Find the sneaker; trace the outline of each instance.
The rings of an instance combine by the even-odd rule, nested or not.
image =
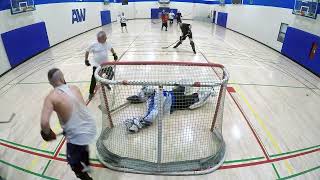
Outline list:
[[[195,49],[194,51],[193,51],[195,55],[196,53]]]
[[[207,101],[211,95],[212,93],[212,91],[207,91],[203,92],[199,92],[198,95],[199,101],[195,103],[190,106],[189,105],[189,109],[195,109],[200,107],[206,104],[207,102]]]

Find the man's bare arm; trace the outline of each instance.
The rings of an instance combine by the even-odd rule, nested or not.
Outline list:
[[[49,134],[51,130],[50,125],[50,118],[54,109],[53,108],[53,103],[51,99],[50,100],[50,96],[47,96],[44,102],[42,111],[41,116],[41,129],[45,134]]]

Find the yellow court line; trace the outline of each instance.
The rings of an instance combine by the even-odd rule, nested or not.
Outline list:
[[[36,157],[35,156],[29,165],[28,165],[26,169],[30,170],[31,170],[31,172],[38,163],[40,158],[41,157],[37,156]],[[40,146],[42,150],[43,149],[47,149],[49,145],[49,143],[45,141],[43,141]],[[55,125],[53,129],[54,132],[56,132],[60,129],[61,129],[58,122],[60,121],[56,121]]]
[[[34,157],[31,162],[27,167],[26,169],[30,170],[32,171],[38,164],[40,157],[36,156],[38,157]],[[60,124],[58,123],[59,121],[57,120],[53,129],[54,132],[60,132],[58,131],[62,128],[60,128]],[[49,145],[49,143],[45,141],[43,141],[40,146],[42,150],[43,149],[47,149]],[[82,92],[86,90],[87,89],[89,89],[89,84],[86,84],[83,89],[82,87],[80,90]]]
[[[233,86],[236,90],[236,91],[245,103],[255,118],[258,122],[261,127],[267,136],[269,140],[275,149],[279,154],[283,152],[282,151],[280,147],[278,142],[275,139],[272,134],[268,129],[264,121],[253,108],[247,99],[243,94],[241,90],[240,91],[240,87],[235,87],[238,85],[233,85]],[[293,174],[293,167],[290,165],[288,160],[285,160],[285,165],[289,174]]]

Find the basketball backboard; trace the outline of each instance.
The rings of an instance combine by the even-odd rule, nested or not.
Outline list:
[[[12,14],[16,14],[26,12],[35,10],[35,8],[34,1],[32,0],[11,0],[11,12]]]
[[[293,14],[294,14],[311,18],[316,18],[318,9],[318,0],[296,0],[295,2],[295,6],[293,10]]]

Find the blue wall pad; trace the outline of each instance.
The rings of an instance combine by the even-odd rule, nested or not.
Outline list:
[[[100,13],[101,17],[101,22],[102,26],[108,24],[112,23],[111,22],[111,15],[109,10],[105,11],[101,11]]]
[[[160,18],[157,16],[159,16],[158,12],[159,14],[159,9],[157,8],[152,8],[151,11],[151,19],[156,19]]]
[[[319,76],[320,74],[320,37],[304,31],[290,27],[288,27],[283,44],[281,52],[288,57],[300,64]],[[309,55],[312,47],[313,43],[317,43],[318,47],[315,54],[313,59],[310,59]]]
[[[38,23],[23,27],[6,32],[0,35],[2,39],[6,52],[6,53],[12,68],[20,64],[28,59],[33,56],[49,48],[50,46],[47,33],[46,26],[44,22]]]
[[[226,28],[227,21],[228,13],[218,12],[218,16],[217,23],[218,25]]]

